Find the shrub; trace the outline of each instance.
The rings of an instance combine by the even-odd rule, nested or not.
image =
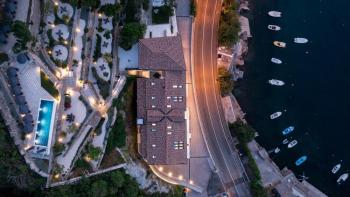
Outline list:
[[[65,149],[65,145],[62,143],[56,142],[53,147],[53,150],[56,155],[57,155],[64,151]]]
[[[218,79],[217,79],[219,83],[221,94],[223,96],[230,94],[233,90],[234,86],[233,76],[227,69],[223,67],[219,67],[218,72]]]
[[[126,143],[126,136],[124,119],[120,113],[118,113],[117,116],[117,118],[109,134],[108,140],[106,148],[106,152],[111,152],[114,148],[119,147],[124,147]]]
[[[97,72],[95,67],[92,67],[92,73],[94,77],[97,81],[97,85],[100,91],[100,95],[105,99],[109,96],[109,93],[110,85],[108,81],[106,81],[98,76]]]
[[[195,17],[196,15],[196,4],[195,0],[191,0],[190,10],[190,14]]]
[[[4,62],[9,60],[9,58],[7,54],[5,53],[1,53],[0,51],[0,64],[2,64]]]
[[[98,34],[96,34],[96,43],[95,50],[93,56],[93,60],[96,61],[97,61],[98,58],[102,56],[101,51],[101,36]]]
[[[154,7],[152,11],[152,22],[156,24],[160,24],[169,23],[169,17],[173,15],[173,7],[169,5],[166,4],[160,7]]]
[[[58,98],[59,96],[59,92],[56,88],[54,84],[43,71],[40,71],[41,86],[52,96],[55,98]]]
[[[225,0],[223,6],[223,10],[222,8],[219,26],[219,45],[225,46],[231,48],[234,43],[238,40],[239,36],[238,34],[240,30],[240,26],[238,13],[237,8],[237,3],[233,0]]]
[[[99,10],[99,11],[104,13],[105,15],[109,17],[116,16],[119,14],[121,7],[119,4],[106,4],[102,6],[101,6]]]
[[[242,120],[238,120],[234,123],[229,125],[231,133],[231,134],[235,134],[240,142],[243,143],[247,143],[254,139],[256,131],[249,125],[245,123]]]
[[[88,147],[87,153],[89,157],[93,160],[97,160],[101,154],[102,152],[101,148],[97,147],[94,146],[90,144]]]

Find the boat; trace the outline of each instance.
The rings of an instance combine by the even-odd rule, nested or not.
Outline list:
[[[345,173],[343,174],[337,179],[337,183],[340,184],[341,184],[347,180],[349,176],[349,173]]]
[[[276,25],[268,25],[268,29],[275,31],[277,31],[281,30],[281,27],[280,27]]]
[[[276,154],[280,152],[280,149],[278,147],[274,149],[274,153]]]
[[[270,119],[275,119],[281,116],[282,114],[283,113],[279,111],[277,112],[276,112],[270,115]]]
[[[308,42],[309,41],[305,38],[294,38],[294,42],[296,43],[303,44]]]
[[[284,139],[282,142],[284,145],[289,143],[289,140],[288,139]]]
[[[296,160],[295,164],[296,166],[300,166],[302,164],[307,160],[307,156],[301,156],[300,158]]]
[[[333,167],[331,172],[334,174],[336,174],[339,170],[341,168],[341,164],[340,163],[338,164]]]
[[[281,132],[283,133],[281,134],[286,135],[290,133],[294,130],[294,126],[290,126],[288,127]]]
[[[268,14],[269,16],[274,17],[281,17],[282,15],[282,13],[278,11],[269,11]]]
[[[275,63],[276,64],[282,64],[282,61],[279,59],[275,58],[271,58],[271,62]]]
[[[288,148],[291,148],[297,145],[298,141],[296,140],[291,141],[288,145]]]
[[[278,41],[274,41],[273,44],[278,47],[283,48],[287,47],[286,46],[286,43],[284,42]]]
[[[282,86],[285,84],[284,82],[279,80],[273,79],[272,79],[268,81],[271,85]]]

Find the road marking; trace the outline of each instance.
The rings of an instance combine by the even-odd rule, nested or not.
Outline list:
[[[233,177],[230,170],[229,170],[227,162],[220,145],[217,137],[213,123],[212,117],[209,108],[208,99],[207,94],[205,94],[205,98],[210,120],[211,125],[214,131],[214,133],[215,139],[217,143],[221,154],[222,154],[224,163],[229,173],[230,177],[232,179],[233,183],[235,179]],[[205,27],[203,24],[202,30],[203,34],[202,35],[202,57],[201,55],[202,61],[202,66],[203,68],[202,70],[203,80],[205,75],[204,72],[204,63],[203,65],[204,59],[204,38],[205,33],[204,28]],[[213,44],[213,38],[214,26],[215,20],[214,22],[215,17],[214,15],[212,22],[212,26],[211,45],[211,49],[213,49],[212,42]],[[206,20],[208,4],[208,0],[207,0],[205,5],[204,24],[206,24]],[[215,0],[214,12],[215,11],[216,13],[217,0]],[[206,91],[207,93],[206,83],[203,83],[205,93]],[[239,196],[239,194],[237,190],[236,186],[234,183],[234,187],[237,195]],[[212,59],[212,52],[211,54],[211,61]],[[220,120],[220,124],[222,127],[222,124]],[[224,187],[226,186],[223,183]],[[220,177],[221,183],[222,181]],[[214,86],[215,88],[215,83]]]

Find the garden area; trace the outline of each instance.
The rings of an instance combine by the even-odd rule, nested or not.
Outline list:
[[[16,43],[15,44],[12,49],[12,50],[14,53],[18,53],[22,51],[27,49],[27,43],[33,40],[33,38],[29,30],[27,25],[24,22],[20,21],[15,21],[12,25],[12,31],[16,37],[17,39]]]
[[[239,37],[238,32],[239,34],[240,28],[239,18],[238,11],[238,3],[234,0],[224,0],[223,4],[223,8],[221,12],[221,15],[219,25],[219,44],[220,46],[224,46],[230,48],[238,41]]]
[[[217,81],[219,82],[220,91],[222,96],[226,96],[230,94],[233,90],[234,88],[234,84],[233,75],[224,67],[219,67],[218,70],[218,77]]]
[[[40,73],[41,85],[51,96],[57,99],[59,96],[59,92],[56,88],[54,84],[43,71],[40,70]]]

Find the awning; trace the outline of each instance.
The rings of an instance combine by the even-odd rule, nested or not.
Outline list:
[[[19,105],[19,109],[20,113],[25,114],[29,113],[30,110],[29,109],[27,105]]]
[[[16,97],[15,95],[15,100],[17,104],[22,105],[26,103],[25,97],[22,95],[17,95]]]

